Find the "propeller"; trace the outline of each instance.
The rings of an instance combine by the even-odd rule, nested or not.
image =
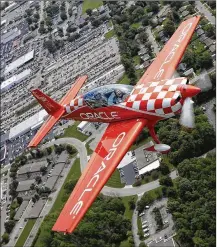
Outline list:
[[[180,119],[180,124],[185,127],[190,128],[194,128],[195,126],[195,119],[193,105],[194,102],[192,101],[190,97],[187,97],[185,100],[183,105],[181,114]]]

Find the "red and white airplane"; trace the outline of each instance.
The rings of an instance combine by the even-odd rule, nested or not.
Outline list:
[[[149,151],[167,152],[171,149],[168,145],[161,144],[156,135],[154,129],[155,124],[160,120],[167,119],[181,113],[181,124],[187,127],[193,127],[194,120],[192,113],[191,97],[195,96],[201,91],[199,88],[189,85],[187,78],[175,78],[171,79],[178,65],[200,19],[200,16],[195,16],[181,23],[179,27],[151,65],[140,79],[135,87],[118,84],[104,86],[96,88],[84,94],[78,96],[78,92],[87,80],[87,76],[82,76],[78,78],[69,91],[60,102],[56,102],[38,89],[32,90],[33,95],[47,112],[50,116],[27,147],[36,147],[59,119],[71,119],[84,121],[109,123],[107,128],[82,175],[52,229],[54,231],[68,233],[72,233],[81,220],[128,150],[144,127],[148,128],[151,135],[156,144],[148,148]]]

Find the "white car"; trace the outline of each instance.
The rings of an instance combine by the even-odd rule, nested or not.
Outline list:
[[[145,236],[143,237],[146,237],[151,236],[149,235],[151,234],[147,233],[143,235]]]
[[[143,212],[138,216],[140,217],[146,214]]]

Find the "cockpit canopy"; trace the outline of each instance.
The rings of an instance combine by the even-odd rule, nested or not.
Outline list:
[[[96,88],[88,92],[83,95],[84,101],[89,107],[94,108],[106,107],[124,102],[127,97],[129,96],[133,89],[133,86],[127,85],[115,84],[111,84],[113,85],[107,85]]]

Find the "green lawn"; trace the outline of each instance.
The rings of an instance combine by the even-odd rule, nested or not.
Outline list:
[[[103,5],[103,1],[99,0],[84,0],[83,2],[82,11],[83,15],[85,13],[87,9],[94,9],[99,7]]]
[[[36,219],[29,219],[19,238],[17,242],[16,243],[15,247],[23,247],[25,242],[31,231],[36,221]]]
[[[120,174],[118,170],[119,169],[116,169],[108,181],[106,185],[111,187],[118,188],[122,188],[126,185],[121,183]]]
[[[93,153],[93,152],[92,148],[91,150],[89,144],[95,139],[93,139],[89,140],[86,144],[87,154],[90,155]]]
[[[128,203],[131,199],[133,197],[135,202],[136,202],[137,198],[137,196],[127,196],[128,197],[123,197],[122,200],[124,204],[126,209],[125,210],[124,217],[130,220],[130,221],[132,220],[133,210],[132,211],[129,207],[129,203]],[[120,247],[129,247],[133,246],[129,243],[128,239],[126,240],[121,242]]]
[[[130,80],[126,74],[124,74],[122,78],[118,81],[118,83],[123,84],[129,85],[130,84]]]
[[[134,28],[138,29],[141,25],[141,23],[139,21],[138,23],[134,23],[130,25],[133,29]]]
[[[135,65],[141,64],[140,63],[141,59],[140,58],[138,55],[136,56],[134,56],[133,59]]]
[[[111,27],[113,26],[112,22],[113,21],[109,20],[108,26]]]
[[[134,150],[142,146],[152,140],[152,139],[153,138],[149,137],[145,139],[139,142],[138,142],[135,144],[131,146],[130,151]]]
[[[83,134],[79,131],[77,130],[77,126],[81,123],[78,121],[77,120],[74,124],[66,129],[65,130],[64,134],[58,138],[71,137],[73,137],[80,140],[80,141],[84,141],[89,137]]]
[[[106,39],[108,39],[112,38],[115,34],[114,29],[111,30],[104,35]]]
[[[141,219],[142,218],[138,216],[137,218],[137,222],[138,232],[139,232],[143,233],[142,224]],[[142,235],[140,240],[144,240],[144,235]],[[138,233],[138,235],[139,235],[139,234]]]

